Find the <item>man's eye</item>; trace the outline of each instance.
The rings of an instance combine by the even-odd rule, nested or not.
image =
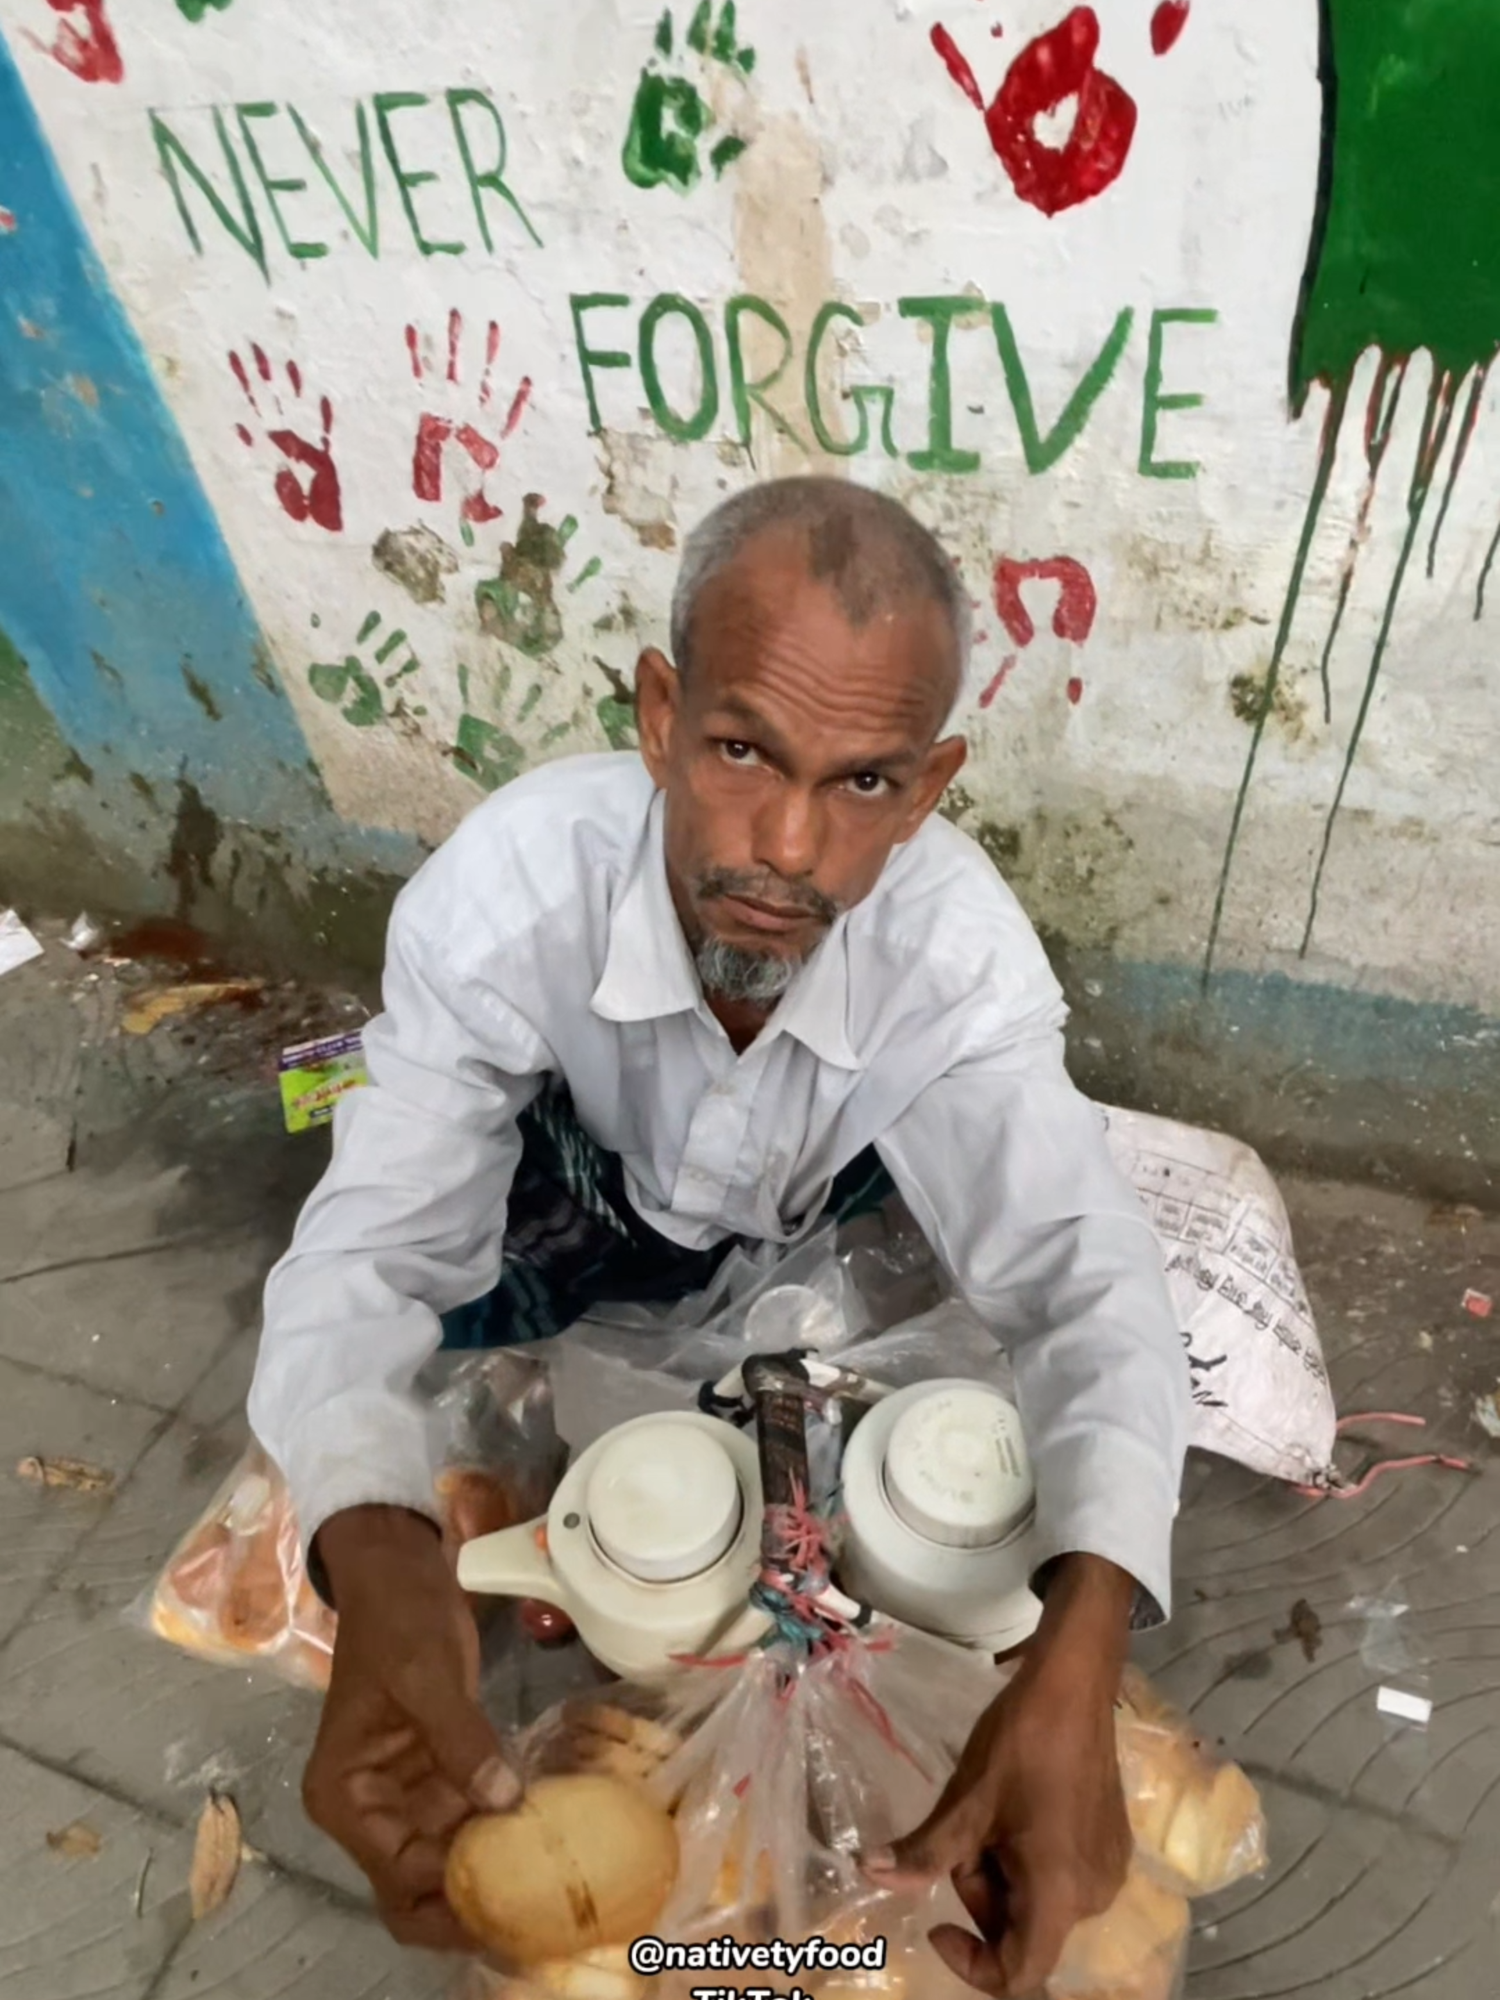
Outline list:
[[[721,753],[728,761],[739,764],[747,764],[754,761],[757,754],[753,746],[743,742],[730,740],[720,743]]]
[[[848,782],[852,790],[861,797],[874,797],[879,796],[889,789],[890,781],[883,774],[870,772],[855,774]]]

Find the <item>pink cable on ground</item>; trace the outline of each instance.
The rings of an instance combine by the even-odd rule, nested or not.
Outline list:
[[[1346,1501],[1361,1497],[1382,1474],[1435,1466],[1454,1471],[1473,1472],[1472,1463],[1465,1459],[1436,1453],[1381,1461],[1372,1466],[1359,1481],[1318,1486],[1298,1485],[1293,1489],[1301,1496],[1310,1500],[1336,1499]],[[1370,1412],[1347,1415],[1336,1424],[1336,1435],[1342,1436],[1351,1428],[1365,1424],[1382,1423],[1413,1428],[1426,1428],[1426,1420],[1417,1415],[1393,1412]]]

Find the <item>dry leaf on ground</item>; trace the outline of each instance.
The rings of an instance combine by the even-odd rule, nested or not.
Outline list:
[[[45,1487],[69,1489],[89,1493],[106,1493],[114,1486],[114,1475],[105,1469],[87,1462],[64,1457],[52,1458],[29,1456],[19,1461],[15,1471],[20,1478]]]
[[[75,1822],[59,1830],[47,1832],[45,1837],[48,1848],[69,1858],[92,1858],[100,1852],[102,1843],[100,1835],[84,1822]]]
[[[241,1860],[242,1842],[240,1817],[232,1798],[212,1792],[206,1801],[198,1825],[189,1885],[193,1920],[198,1921],[219,1908],[227,1900],[233,1888]]]

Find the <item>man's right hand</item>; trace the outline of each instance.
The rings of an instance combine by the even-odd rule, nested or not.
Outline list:
[[[310,1818],[352,1856],[371,1881],[383,1920],[399,1941],[438,1950],[474,1949],[445,1900],[443,1881],[449,1845],[459,1825],[476,1811],[504,1811],[518,1802],[523,1788],[477,1702],[479,1647],[477,1630],[432,1523],[404,1509],[374,1506],[346,1510],[325,1522],[316,1539],[339,1619],[331,1678],[317,1740],[304,1777],[303,1800]]]

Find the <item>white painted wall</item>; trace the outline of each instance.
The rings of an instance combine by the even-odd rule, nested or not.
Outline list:
[[[440,837],[479,795],[449,754],[465,707],[541,755],[601,745],[602,662],[628,679],[640,638],[663,639],[677,537],[720,495],[759,474],[828,466],[896,493],[944,535],[985,608],[969,706],[971,819],[1022,829],[1017,881],[1041,920],[1139,959],[1200,958],[1250,733],[1229,700],[1234,678],[1265,669],[1313,474],[1322,402],[1294,425],[1286,410],[1287,353],[1315,198],[1320,107],[1314,0],[1197,1],[1175,48],[1153,56],[1146,0],[1099,0],[1100,64],[1136,99],[1140,119],[1123,172],[1099,197],[1049,217],[1018,198],[980,119],[929,43],[934,22],[950,27],[988,99],[1027,40],[1061,18],[1064,0],[741,0],[735,45],[756,50],[750,73],[684,47],[693,7],[679,3],[669,72],[693,82],[744,155],[688,193],[630,185],[620,155],[660,10],[616,0],[505,8],[489,0],[207,0],[196,23],[162,0],[105,0],[126,70],[120,84],[84,84],[46,53],[60,22],[45,0],[0,0],[0,15],[61,165],[171,400],[336,804],[351,819]],[[1500,838],[1500,683],[1473,596],[1500,493],[1500,435],[1487,408],[1457,487],[1434,579],[1415,566],[1340,823],[1310,956],[1298,961],[1309,885],[1400,537],[1421,393],[1407,393],[1333,667],[1333,722],[1324,722],[1317,661],[1363,487],[1359,422],[1350,423],[1286,662],[1286,715],[1266,734],[1229,899],[1220,961],[1491,1005],[1500,1002],[1500,930],[1481,922]],[[771,399],[806,440],[803,366],[809,329],[825,301],[849,302],[866,324],[829,343],[823,384],[835,432],[855,435],[839,386],[891,385],[895,455],[811,456],[758,411],[744,450],[729,387],[724,310],[742,292],[771,302],[793,331],[797,356]],[[1122,360],[1073,448],[1045,473],[1029,474],[988,316],[952,330],[953,431],[980,469],[941,475],[911,465],[928,441],[931,329],[897,310],[902,298],[964,293],[1006,306],[1045,433],[1126,308],[1135,315]],[[702,442],[674,443],[653,419],[637,363],[594,373],[603,431],[593,436],[570,299],[586,292],[630,298],[584,320],[593,347],[635,352],[644,309],[666,292],[694,301],[711,329],[721,407]],[[526,493],[545,495],[544,520],[577,519],[556,588],[563,636],[535,660],[481,629],[473,593],[518,534]],[[1098,616],[1082,646],[1052,634],[1053,586],[1027,587],[1038,636],[1020,651],[992,609],[996,559],[1065,555],[1088,567]],[[356,728],[309,683],[309,667],[341,662],[371,613],[408,639],[381,671],[419,661],[397,690],[416,715]],[[508,139],[507,182],[541,242],[492,194],[484,248],[443,93],[489,92]],[[153,142],[153,111],[239,209],[215,129],[219,108],[265,243],[265,277],[179,168],[195,251]],[[276,496],[276,428],[318,439],[327,395],[342,504],[340,531],[290,518]],[[500,442],[483,494],[503,512],[462,543],[460,509],[478,473],[457,443],[443,454],[441,499],[413,492],[413,450],[424,414]],[[1197,468],[1190,478],[1141,475],[1142,422],[1152,313],[1180,308],[1218,317],[1163,327],[1163,390],[1204,400],[1160,415],[1157,453]],[[453,552],[443,602],[419,604],[372,560],[381,535],[417,526]],[[315,167],[287,107],[294,107],[361,213],[356,105],[365,106],[381,244],[372,257]],[[404,91],[432,101],[389,114],[397,144],[424,232],[463,251],[424,256],[414,242],[371,102]],[[288,255],[232,107],[276,106],[250,121],[270,178],[308,183],[280,197],[287,230],[328,250],[308,262]],[[689,411],[698,387],[687,326],[667,321],[659,349],[665,393]],[[498,437],[522,377],[534,386],[512,437]],[[501,329],[488,404],[480,390],[490,320]],[[775,340],[752,326],[746,350],[758,371]],[[462,315],[456,382],[448,382],[448,326]],[[254,345],[271,363],[283,415],[256,371]],[[239,354],[257,394],[252,410],[230,367]],[[978,698],[1015,653],[1019,661],[986,707]],[[471,104],[475,154],[495,140]]]

